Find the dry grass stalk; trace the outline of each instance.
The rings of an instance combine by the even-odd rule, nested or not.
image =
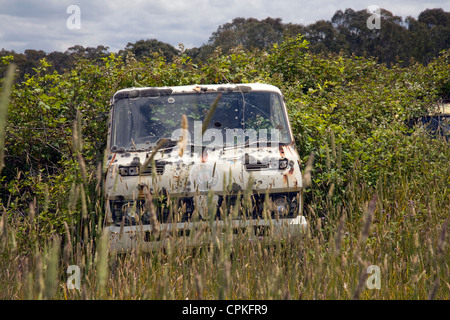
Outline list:
[[[303,188],[308,188],[311,184],[311,173],[313,168],[314,158],[314,154],[315,153],[311,152],[308,158],[305,169],[302,176],[302,184]]]
[[[180,148],[179,153],[179,157],[183,156],[184,152],[184,150],[186,147],[187,143],[188,123],[187,116],[183,114],[182,117],[181,123],[181,127],[183,134],[180,138],[179,142],[178,143],[178,147]]]
[[[377,193],[375,193],[369,203],[367,211],[366,216],[361,234],[360,242],[362,246],[366,241],[369,234],[372,221],[376,208],[378,196]]]
[[[364,266],[361,270],[358,283],[356,288],[353,294],[352,299],[353,300],[358,300],[360,295],[364,289],[366,285],[366,281],[368,277],[368,274],[366,273],[366,269]]]
[[[203,138],[203,136],[207,129],[214,113],[217,108],[217,107],[222,95],[223,94],[219,93],[214,101],[211,106],[207,114],[204,119],[202,126],[202,132],[201,134]]]
[[[150,224],[152,228],[152,232],[157,236],[159,235],[160,229],[160,225],[157,219],[156,212],[153,202],[153,199],[150,191],[147,186],[143,186],[143,190],[145,198],[145,211],[149,213],[150,219]]]

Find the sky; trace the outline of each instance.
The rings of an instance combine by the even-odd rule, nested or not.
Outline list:
[[[263,19],[268,17],[281,18],[283,23],[291,23],[307,25],[320,20],[330,20],[336,11],[351,8],[356,11],[365,10],[371,6],[383,8],[404,19],[408,16],[416,18],[424,9],[440,8],[450,12],[450,0],[432,0],[428,1],[412,0],[383,1],[379,0],[362,1],[351,0],[329,1],[321,0],[309,1],[287,0],[148,0],[32,0],[0,0],[0,49],[11,50],[22,54],[26,49],[42,50],[48,53],[55,51],[63,52],[75,45],[87,47],[108,46],[110,52],[117,52],[125,48],[128,43],[144,39],[156,39],[170,44],[177,48],[181,42],[186,48],[198,47],[206,43],[211,35],[219,26],[232,21],[236,17]]]

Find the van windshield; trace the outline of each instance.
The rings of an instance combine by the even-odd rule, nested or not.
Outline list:
[[[182,115],[186,115],[188,122],[187,130],[189,143],[207,145],[213,142],[217,145],[233,145],[241,141],[248,143],[254,141],[276,141],[280,144],[290,144],[292,140],[285,111],[280,95],[273,92],[253,91],[248,93],[238,92],[223,92],[221,96],[217,107],[208,125],[205,135],[201,136],[201,130],[202,124],[212,105],[219,93],[215,92],[169,94],[154,96],[142,96],[135,98],[125,97],[114,102],[112,119],[111,146],[111,151],[142,149],[149,149],[155,145],[159,139],[170,139],[175,142],[180,135]],[[244,140],[236,139],[242,136]]]

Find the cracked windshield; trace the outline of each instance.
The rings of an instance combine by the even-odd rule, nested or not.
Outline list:
[[[157,144],[160,139],[169,139],[177,141],[175,132],[180,132],[182,115],[186,115],[188,122],[188,142],[206,144],[213,143],[217,145],[236,143],[238,134],[242,135],[247,143],[255,141],[266,142],[275,141],[281,144],[289,144],[291,140],[281,98],[278,94],[270,92],[254,92],[246,93],[240,92],[222,93],[219,102],[202,140],[201,133],[202,123],[219,93],[215,92],[207,93],[161,95],[154,97],[123,98],[115,101],[113,108],[112,151],[120,151],[140,149],[149,149]]]

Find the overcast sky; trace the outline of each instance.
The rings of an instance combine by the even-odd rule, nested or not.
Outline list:
[[[308,1],[286,0],[135,0],[34,0],[0,0],[0,48],[22,52],[26,49],[43,50],[48,53],[55,51],[65,51],[76,44],[94,47],[101,45],[109,46],[111,53],[124,49],[128,42],[154,38],[171,44],[176,47],[182,42],[186,48],[198,47],[207,42],[212,33],[221,25],[231,21],[237,17],[264,19],[268,17],[281,18],[284,23],[310,24],[322,19],[330,21],[335,11],[350,8],[357,10],[365,10],[372,4],[391,11],[395,15],[405,18],[409,16],[418,17],[419,13],[428,8],[440,8],[450,12],[450,0],[410,1],[403,0],[393,1],[376,0],[364,1],[349,0],[331,1],[320,0]]]

